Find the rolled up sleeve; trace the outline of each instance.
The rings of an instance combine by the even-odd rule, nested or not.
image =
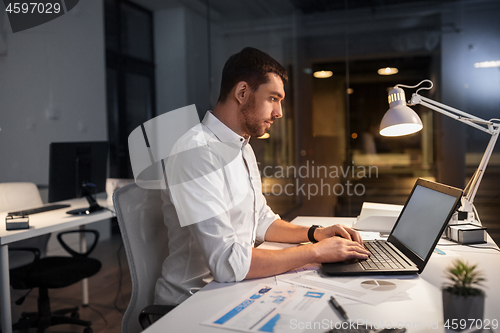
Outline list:
[[[265,242],[265,235],[269,227],[275,220],[280,219],[279,215],[274,213],[270,207],[267,204],[265,197],[261,193],[262,199],[262,205],[260,209],[259,214],[258,224],[256,232],[256,242]]]
[[[243,280],[246,276],[250,268],[252,248],[247,242],[240,243],[226,213],[217,217],[213,218],[188,226],[191,234],[196,240],[198,245],[201,247],[205,262],[214,279],[219,282],[234,282]]]

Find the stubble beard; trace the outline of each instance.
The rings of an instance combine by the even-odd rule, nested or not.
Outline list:
[[[263,120],[257,118],[256,114],[255,99],[255,95],[251,94],[247,103],[241,107],[241,111],[244,120],[244,124],[246,128],[247,133],[252,137],[259,137],[266,133],[266,128],[265,124]]]

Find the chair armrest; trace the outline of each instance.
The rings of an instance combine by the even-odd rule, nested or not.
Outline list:
[[[68,231],[62,232],[57,235],[57,238],[62,247],[69,253],[74,257],[86,257],[93,251],[96,246],[99,239],[99,232],[95,230],[70,230]],[[67,234],[71,234],[69,233],[90,233],[94,235],[94,240],[89,249],[84,253],[80,253],[70,248],[63,239],[63,235]]]
[[[160,316],[160,317],[166,314],[170,311],[176,307],[173,305],[148,305],[143,309],[139,315],[139,322],[142,328],[144,329],[150,326],[152,323],[150,316]]]
[[[34,258],[33,262],[40,260],[41,254],[41,253],[40,249],[32,247],[21,247],[19,248],[10,248],[9,251],[19,251],[32,252],[34,256]]]

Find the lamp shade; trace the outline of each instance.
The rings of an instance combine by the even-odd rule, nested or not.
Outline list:
[[[423,127],[421,120],[417,114],[410,108],[406,106],[405,95],[403,89],[395,87],[389,93],[389,103],[390,107],[382,119],[380,126],[380,134],[383,136],[400,136],[412,134],[421,130]]]

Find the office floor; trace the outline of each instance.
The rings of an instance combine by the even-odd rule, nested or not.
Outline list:
[[[124,250],[120,247],[121,243],[120,235],[114,234],[110,239],[99,242],[93,256],[102,262],[102,270],[89,279],[89,294],[90,306],[79,310],[81,319],[92,321],[93,333],[121,333],[121,321],[131,293],[131,282]],[[49,290],[52,310],[77,306],[81,303],[81,283],[66,288]],[[20,291],[12,291],[12,300],[13,322],[17,321],[22,311],[36,311],[37,290],[33,290],[21,307],[13,303],[26,292]],[[83,327],[71,325],[60,325],[49,328],[45,332],[72,333],[83,333]],[[120,269],[118,261],[118,250],[120,255],[122,278],[120,297],[116,298],[120,286],[118,282]],[[27,332],[37,332],[34,328]]]

